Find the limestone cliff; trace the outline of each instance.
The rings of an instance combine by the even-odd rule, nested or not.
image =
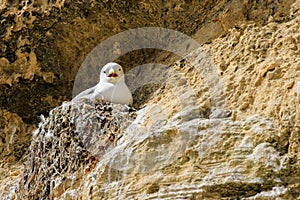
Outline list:
[[[300,199],[300,59],[300,22],[300,1],[294,1],[217,1],[154,1],[121,1],[91,1],[87,2],[73,1],[4,1],[0,2],[1,26],[0,78],[1,108],[0,114],[1,197],[8,199],[21,198],[25,191],[32,195],[31,199],[41,197],[63,199],[286,199]],[[70,98],[76,73],[87,54],[101,41],[125,30],[145,26],[154,26],[174,29],[191,36],[203,46],[175,62],[176,56],[154,49],[133,51],[118,59],[128,72],[137,65],[152,62],[164,63],[168,65],[162,76],[164,81],[137,89],[135,95],[135,105],[138,109],[136,119],[122,128],[122,136],[98,159],[91,150],[83,160],[73,158],[77,152],[61,152],[55,150],[57,144],[64,148],[80,146],[71,134],[74,127],[63,130],[64,122],[57,119],[71,115],[82,118],[81,113],[57,112],[62,107],[55,108],[48,116],[47,112]],[[72,166],[59,166],[65,169],[46,176],[47,170],[30,171],[32,166],[41,166],[29,159],[34,147],[45,143],[46,130],[42,135],[40,127],[35,133],[41,136],[31,141],[31,133],[39,121],[39,114],[46,114],[46,119],[39,124],[45,127],[47,122],[59,128],[51,150],[41,152],[41,163],[47,164],[47,157],[60,159],[66,155],[72,155],[69,161]],[[215,69],[217,79],[210,77],[208,69]],[[154,67],[149,77],[162,73]],[[65,134],[72,142],[60,142]],[[82,106],[82,114],[92,107]],[[28,157],[22,157],[28,148]],[[34,188],[41,188],[36,194]]]

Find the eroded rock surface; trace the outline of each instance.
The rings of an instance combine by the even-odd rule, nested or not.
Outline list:
[[[91,162],[83,162],[77,170],[66,173],[62,171],[61,177],[68,177],[66,182],[55,181],[50,184],[40,181],[41,189],[46,189],[45,198],[70,199],[133,199],[299,199],[300,193],[300,106],[299,13],[300,1],[248,1],[175,1],[162,2],[155,1],[148,2],[140,1],[132,6],[129,2],[101,1],[82,2],[72,1],[52,1],[48,3],[40,1],[4,1],[0,2],[1,16],[0,89],[1,110],[0,121],[0,154],[3,161],[1,165],[1,197],[8,199],[16,198],[24,176],[33,174],[20,165],[20,159],[30,144],[31,132],[39,120],[39,115],[59,105],[62,101],[70,99],[75,75],[86,55],[98,44],[105,39],[124,30],[145,26],[156,26],[174,29],[193,36],[203,46],[177,62],[164,52],[152,50],[135,51],[121,57],[119,61],[127,71],[140,64],[150,62],[162,62],[169,66],[164,72],[154,67],[151,73],[158,81],[137,89],[134,95],[136,103],[139,108],[136,119],[122,134],[115,147],[106,152],[101,159]],[[40,179],[26,179],[27,183],[45,179],[54,180],[37,171]],[[51,117],[46,119],[62,127],[62,123]],[[136,81],[143,81],[142,77],[137,77]],[[47,152],[43,152],[44,157],[50,156]]]

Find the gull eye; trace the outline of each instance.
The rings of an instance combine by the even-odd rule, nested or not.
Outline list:
[[[106,73],[106,71],[103,71],[103,73]]]
[[[119,71],[121,71],[121,68],[119,68]]]

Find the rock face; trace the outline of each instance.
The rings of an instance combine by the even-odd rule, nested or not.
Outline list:
[[[83,2],[75,1],[52,1],[46,4],[40,1],[4,1],[0,3],[1,13],[1,36],[0,73],[1,77],[0,154],[4,161],[1,165],[1,196],[5,199],[16,199],[31,194],[30,199],[46,198],[51,199],[300,199],[300,62],[299,58],[300,46],[300,1],[285,1],[281,3],[274,1],[253,2],[243,1],[174,1],[163,2],[155,1],[141,1],[131,6],[130,2],[98,1]],[[131,52],[118,60],[128,70],[139,64],[150,62],[168,63],[168,68],[141,69],[137,78],[129,85],[134,85],[146,75],[160,80],[136,90],[134,96],[138,109],[136,119],[130,124],[123,127],[120,138],[98,158],[94,159],[99,151],[86,147],[87,156],[80,160],[69,160],[65,167],[55,175],[45,173],[52,167],[34,171],[33,166],[47,166],[48,158],[52,161],[49,166],[62,164],[56,160],[70,154],[68,145],[80,146],[72,134],[74,127],[63,130],[64,122],[57,119],[72,115],[84,119],[83,113],[91,113],[88,106],[80,108],[82,112],[71,113],[68,109],[58,113],[56,107],[40,126],[60,127],[50,151],[43,151],[35,145],[44,143],[52,131],[39,128],[35,133],[39,136],[31,142],[30,150],[38,149],[40,154],[27,154],[27,166],[20,166],[20,160],[30,143],[31,131],[38,120],[38,115],[45,112],[71,98],[71,89],[76,73],[84,58],[99,42],[121,31],[142,26],[157,26],[175,29],[192,36],[203,46],[175,62],[164,52],[149,50]],[[72,143],[65,142],[59,143],[66,134]],[[58,144],[68,152],[55,151]],[[40,155],[41,161],[36,163],[31,160]],[[98,136],[97,141],[101,142],[105,140]],[[42,190],[35,194],[36,187]]]
[[[76,73],[87,54],[98,44],[109,37],[126,30],[141,27],[161,27],[173,29],[189,35],[195,34],[196,39],[201,43],[207,42],[225,33],[228,29],[251,20],[255,21],[259,24],[266,24],[269,17],[273,16],[278,22],[288,20],[289,5],[294,1],[281,3],[270,1],[260,3],[233,1],[229,3],[225,0],[200,2],[194,1],[173,0],[167,2],[155,0],[147,1],[142,0],[135,3],[112,1],[90,1],[86,2],[78,1],[53,1],[47,2],[35,0],[29,1],[9,1],[3,0],[0,5],[1,11],[1,41],[0,64],[1,68],[0,75],[1,108],[17,114],[28,124],[34,124],[38,122],[38,116],[49,111],[63,101],[71,98],[71,90]],[[164,59],[158,58],[156,50],[144,50],[124,55],[120,61],[127,71],[138,64],[153,62],[168,62]],[[27,101],[23,101],[26,97]]]

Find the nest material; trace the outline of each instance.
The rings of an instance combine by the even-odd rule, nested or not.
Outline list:
[[[75,103],[63,103],[63,105],[52,110],[47,118],[42,117],[42,121],[39,125],[38,129],[34,132],[32,140],[26,160],[23,175],[19,184],[19,188],[17,192],[17,199],[52,199],[53,189],[59,184],[73,174],[79,171],[84,171],[84,168],[89,170],[89,164],[100,159],[103,154],[121,137],[125,128],[133,121],[136,116],[135,109],[124,105],[118,105],[110,103],[105,103],[97,101],[89,101],[85,100]]]

